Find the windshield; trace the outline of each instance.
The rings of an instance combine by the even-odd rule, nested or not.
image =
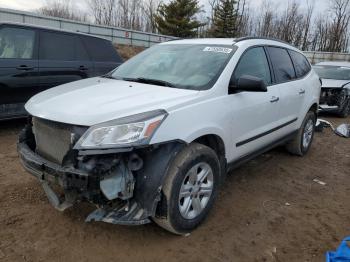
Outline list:
[[[350,68],[346,67],[334,66],[314,66],[314,69],[316,72],[320,77],[321,78],[327,79],[344,80],[350,80]]]
[[[196,90],[205,90],[211,88],[218,78],[236,49],[236,46],[210,45],[200,45],[170,44],[168,45],[158,45],[150,48],[129,60],[117,68],[111,75],[113,78],[160,85],[168,87]]]

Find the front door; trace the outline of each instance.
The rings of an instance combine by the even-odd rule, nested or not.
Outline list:
[[[13,117],[25,114],[23,105],[31,96],[35,94],[38,88],[38,76],[37,43],[36,30],[28,28],[4,25],[0,29],[0,118]]]
[[[235,160],[239,157],[249,154],[273,142],[276,138],[274,131],[278,126],[280,105],[279,96],[279,87],[271,85],[272,79],[269,65],[264,47],[254,47],[245,52],[241,58],[233,73],[233,82],[237,83],[239,78],[244,75],[248,75],[258,77],[264,80],[267,86],[268,92],[238,92],[231,91],[231,104],[234,108],[232,117],[233,119],[232,137],[233,145],[233,156],[231,161]]]

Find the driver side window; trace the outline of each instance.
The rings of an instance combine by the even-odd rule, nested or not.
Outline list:
[[[235,69],[234,73],[232,77],[233,82],[237,87],[238,79],[244,75],[248,75],[260,78],[264,81],[266,85],[270,85],[272,83],[270,70],[266,54],[263,47],[257,47],[250,49],[245,53],[244,53]]]

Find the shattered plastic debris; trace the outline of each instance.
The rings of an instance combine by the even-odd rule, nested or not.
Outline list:
[[[313,180],[313,181],[323,186],[327,185],[326,184],[326,183],[316,178],[314,179]]]

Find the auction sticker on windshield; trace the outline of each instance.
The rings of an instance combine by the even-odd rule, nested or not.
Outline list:
[[[212,52],[227,53],[227,54],[231,53],[233,49],[229,48],[219,47],[205,47],[203,50],[203,51],[208,52]]]

